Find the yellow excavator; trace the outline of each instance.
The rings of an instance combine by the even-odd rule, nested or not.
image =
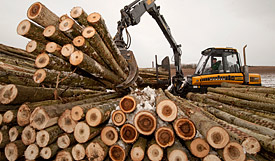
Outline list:
[[[132,51],[128,50],[130,40],[128,39],[126,44],[123,38],[123,30],[130,26],[137,25],[140,21],[140,19],[145,12],[148,12],[156,21],[173,50],[176,73],[173,77],[164,82],[157,79],[161,83],[166,83],[168,85],[172,84],[171,92],[176,95],[184,96],[188,91],[205,91],[209,86],[213,87],[220,86],[222,82],[236,83],[238,84],[261,85],[261,78],[259,74],[253,74],[249,73],[245,57],[244,58],[245,62],[243,68],[241,65],[240,56],[236,49],[232,48],[209,48],[201,52],[202,55],[195,72],[192,76],[187,76],[187,81],[184,76],[181,65],[181,45],[177,44],[172,35],[169,27],[164,18],[160,13],[160,7],[155,4],[155,0],[136,0],[122,9],[121,10],[121,19],[118,23],[117,32],[115,36],[115,42],[128,62],[130,68],[130,72],[129,76],[124,84],[128,86],[137,80],[138,70]],[[162,60],[162,64],[158,65],[156,59],[156,70],[157,72],[159,67],[165,68],[170,73],[170,67],[169,58],[167,57]],[[133,59],[128,59],[130,54]],[[131,37],[127,33],[127,38]]]

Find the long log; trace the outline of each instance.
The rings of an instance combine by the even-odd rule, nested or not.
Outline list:
[[[121,54],[119,50],[114,42],[112,37],[108,31],[108,30],[103,18],[102,17],[99,13],[92,13],[87,17],[88,23],[94,27],[112,54],[114,58],[119,65],[125,73],[128,73],[128,64],[125,59]]]
[[[43,147],[40,152],[40,156],[44,159],[49,159],[55,156],[60,149],[59,148],[56,143],[54,143],[46,147]]]
[[[6,145],[5,150],[5,155],[7,159],[11,161],[15,161],[16,160],[22,156],[23,156],[24,152],[26,149],[27,148],[26,145],[25,146],[21,140],[17,140],[15,141],[10,143]]]
[[[12,65],[22,67],[31,69],[35,68],[34,64],[32,60],[16,57],[8,55],[2,54],[0,52],[0,62],[4,62],[3,63]]]
[[[222,84],[221,82],[221,87],[232,88],[267,88],[262,86],[257,86],[247,85],[237,84],[224,82]]]
[[[117,129],[114,126],[108,125],[106,126],[101,130],[101,134],[100,135],[101,139],[106,145],[111,146],[115,144],[117,142],[118,138],[118,133]]]
[[[158,92],[157,90],[156,105],[156,112],[160,118],[164,121],[166,121],[170,122],[176,119],[177,115],[178,109],[174,102],[169,99],[166,97],[164,92],[159,88]]]
[[[2,130],[1,128],[0,135],[0,148],[4,148],[6,145],[7,144],[10,142],[9,139],[9,134],[7,128],[6,130]]]
[[[99,134],[102,129],[102,127],[91,127],[87,124],[84,122],[78,122],[75,128],[74,132],[74,136],[77,141],[77,142],[82,143],[84,143],[91,139],[95,137]]]
[[[21,21],[17,27],[17,34],[18,34],[29,39],[38,41],[42,43],[47,43],[48,41],[43,35],[43,31],[44,29],[31,22],[28,20],[24,20],[22,21]]]
[[[144,135],[151,135],[155,130],[157,126],[157,122],[156,118],[153,113],[152,113],[149,111],[141,111],[137,113],[134,118],[134,124],[138,132]]]
[[[40,41],[31,40],[26,46],[26,50],[29,54],[30,53],[34,55],[37,55],[41,53],[46,51],[46,44],[44,43],[38,42]]]
[[[72,40],[69,38],[54,26],[53,25],[49,25],[51,26],[48,26],[44,29],[43,34],[45,37],[54,42],[60,45],[63,45],[71,43]]]
[[[148,145],[147,151],[147,155],[150,160],[155,160],[159,161],[162,160],[163,156],[164,156],[164,152],[162,148],[156,143],[155,139],[153,139],[148,143],[147,147]]]
[[[117,126],[122,126],[124,124],[126,120],[126,116],[124,112],[120,110],[115,110],[112,114],[112,118],[111,116],[113,124]]]
[[[128,144],[129,143],[133,143],[138,139],[139,135],[139,133],[138,133],[136,128],[132,124],[126,123],[128,124],[125,124],[121,127],[120,132],[120,136],[123,141]]]
[[[243,150],[241,145],[235,142],[231,142],[227,145],[226,145],[224,149],[223,148],[222,156],[225,161],[232,161],[236,160],[241,161],[245,161],[246,157],[246,156]]]
[[[119,84],[121,82],[121,78],[115,74],[114,73],[98,63],[93,59],[88,56],[82,52],[80,51],[76,51],[70,55],[70,63],[73,65],[78,66],[84,70],[90,73],[96,77],[102,77],[115,84]]]
[[[144,159],[146,146],[147,144],[147,139],[143,137],[139,137],[139,138],[133,145],[130,152],[131,159],[134,161],[140,161]]]
[[[25,128],[20,126],[19,126],[15,126],[9,129],[9,138],[12,143],[14,141],[19,139],[17,138],[20,138],[23,130]]]
[[[66,58],[62,56],[64,55],[61,54],[61,51],[62,47],[56,43],[54,42],[48,42],[46,45],[46,50],[48,53],[52,53],[51,54],[56,56],[62,59]]]
[[[78,50],[74,47],[74,45],[73,44],[67,44],[63,45],[63,46],[61,50],[61,54],[65,57],[68,57],[69,58],[72,53],[76,51]]]
[[[175,141],[175,137],[174,132],[171,126],[167,125],[168,126],[163,125],[162,127],[162,125],[156,129],[155,135],[155,139],[159,146],[161,146],[163,148],[169,147],[173,145]]]
[[[192,140],[188,141],[185,141],[185,144],[191,153],[195,156],[199,158],[203,158],[208,155],[208,154],[210,151],[210,147],[208,143],[207,144],[206,140],[199,137],[195,139],[191,141]]]
[[[34,143],[36,140],[36,132],[34,128],[33,128],[29,125],[27,126],[23,129],[21,137],[22,141],[25,145],[29,145]]]
[[[79,26],[75,21],[70,18],[67,18],[62,21],[61,22],[59,25],[59,30],[60,30],[67,36],[71,39],[74,39],[74,37],[80,36],[82,31],[82,27]]]
[[[111,146],[109,150],[109,154],[110,158],[114,161],[124,161],[126,158],[131,147],[130,144],[127,144],[125,143],[121,140],[119,141],[114,145]]]
[[[167,148],[167,157],[169,161],[181,160],[182,161],[188,161],[188,157],[186,153],[186,150],[179,141],[178,139],[173,145],[173,146]]]
[[[93,27],[89,26],[84,29],[82,33],[83,37],[85,37],[90,43],[97,53],[98,54],[99,54],[101,58],[104,58],[104,61],[111,69],[113,71],[117,74],[124,80],[128,77],[127,76],[118,64],[109,50],[106,46],[103,41],[100,37],[99,35]]]
[[[53,126],[43,130],[38,131],[36,137],[36,143],[37,143],[39,147],[47,147],[45,146],[49,145],[57,140],[58,136],[63,132],[61,128],[60,127],[56,125],[57,126]]]
[[[105,159],[108,154],[108,146],[105,144],[104,143],[100,138],[100,136],[97,137],[90,142],[86,149],[86,155],[89,160],[105,160]]]
[[[0,50],[1,54],[7,55],[11,55],[10,56],[22,59],[26,59],[27,60],[34,61],[32,60],[36,57],[35,56],[25,51],[25,50],[13,47],[1,44],[0,45]]]
[[[3,123],[7,124],[11,124],[16,122],[17,118],[16,119],[17,115],[17,111],[19,110],[9,110],[5,112],[3,116]]]
[[[59,21],[59,17],[47,8],[46,6],[39,2],[35,2],[37,3],[32,4],[29,8],[27,12],[27,14],[28,18],[42,26],[45,27],[52,25],[58,27]]]
[[[73,161],[73,158],[71,153],[72,151],[73,146],[70,147],[65,149],[64,149],[58,152],[55,159],[57,161],[65,161],[63,160],[69,161]]]
[[[25,151],[24,154],[26,160],[33,160],[37,159],[40,155],[39,151],[40,153],[40,151],[39,147],[35,144],[32,144],[28,145],[28,146]]]
[[[85,27],[89,25],[87,19],[88,15],[84,10],[83,8],[79,7],[75,7],[73,8],[72,8],[70,12],[70,16],[76,21],[83,27]]]
[[[61,135],[60,135],[57,140],[57,146],[62,149],[68,148],[69,146],[74,145],[75,142],[76,144],[76,141],[73,134],[69,134],[65,133]]]
[[[72,119],[71,114],[71,110],[67,109],[68,110],[65,110],[59,118],[58,120],[58,124],[61,129],[67,133],[71,133],[73,132],[75,127],[77,123],[77,122]]]

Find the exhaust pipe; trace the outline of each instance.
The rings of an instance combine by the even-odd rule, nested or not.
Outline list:
[[[247,46],[246,44],[243,48],[243,52],[244,62],[243,70],[244,78],[244,84],[249,84],[249,72],[248,67],[246,61],[246,54],[245,50]]]

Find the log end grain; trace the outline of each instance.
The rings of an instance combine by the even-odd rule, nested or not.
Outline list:
[[[72,53],[70,57],[70,60],[69,60],[71,64],[77,66],[78,65],[83,61],[84,57],[84,56],[83,52],[79,51],[76,51]]]
[[[110,158],[115,161],[124,161],[126,157],[127,153],[126,155],[125,152],[123,148],[124,147],[122,147],[118,145],[114,145],[110,147],[109,154]]]
[[[36,144],[32,144],[28,146],[24,153],[25,159],[30,160],[35,160],[38,156],[39,158],[39,151],[40,151],[38,146]]]
[[[58,147],[62,149],[64,149],[70,146],[71,142],[70,137],[69,139],[68,133],[67,135],[66,133],[58,137],[57,142]]]
[[[7,124],[9,123],[16,117],[14,112],[10,110],[9,110],[5,112],[3,116],[3,122]]]
[[[147,151],[147,155],[150,160],[158,160],[158,161],[162,160],[164,154],[163,150],[160,146],[156,144],[152,144],[152,145],[148,147]]]
[[[48,42],[46,46],[46,51],[50,53],[52,53],[56,51],[61,50],[61,46],[60,46],[54,42]]]
[[[71,116],[73,120],[77,121],[81,120],[82,116],[83,118],[84,113],[83,109],[79,106],[74,106],[71,110]]]
[[[61,22],[59,25],[59,29],[64,32],[65,31],[66,31],[70,30],[73,26],[75,22],[70,18],[67,18],[62,21]]]
[[[30,126],[27,126],[23,129],[21,137],[22,141],[25,145],[29,145],[35,142],[36,137],[36,133],[35,129]]]
[[[212,154],[208,154],[207,156],[203,158],[203,161],[221,161],[221,159],[216,155]]]
[[[52,25],[51,25],[47,27],[46,27],[43,32],[43,35],[46,37],[51,37],[56,31],[56,27]]]
[[[20,106],[17,113],[17,122],[19,126],[25,126],[29,124],[30,122],[31,110],[27,104],[24,104]]]
[[[116,143],[118,139],[118,133],[116,129],[117,128],[115,128],[112,126],[106,126],[102,129],[101,133],[100,138],[101,136],[101,140],[107,145],[110,146]]]
[[[93,37],[96,33],[96,30],[91,26],[89,26],[85,28],[84,29],[82,33],[82,36],[85,38],[89,38]]]
[[[133,143],[137,140],[138,136],[138,133],[136,129],[133,125],[129,124],[124,124],[121,129],[120,132],[121,139],[126,143]]]
[[[88,15],[87,19],[89,23],[93,23],[92,24],[97,22],[100,21],[101,17],[102,16],[98,13],[94,12],[95,13],[90,13],[92,14]]]
[[[124,112],[120,110],[117,110],[113,112],[112,115],[112,122],[115,124],[113,125],[120,126],[124,124],[126,120],[126,116]]]
[[[225,160],[232,161],[236,160],[240,161],[244,161],[246,158],[246,154],[245,154],[241,145],[235,142],[231,142],[227,144],[223,150],[223,157]]]
[[[176,133],[181,139],[186,140],[190,140],[194,138],[196,134],[196,129],[194,123],[190,120],[186,118],[179,118],[181,119],[177,119],[174,123],[173,126]]]
[[[140,147],[135,147],[131,149],[130,155],[132,160],[135,161],[139,161],[143,160],[143,159],[145,155],[145,154],[144,150]]]
[[[22,36],[26,35],[29,31],[31,27],[31,22],[28,20],[25,20],[21,21],[17,27],[17,34]]]
[[[211,128],[210,128],[207,133],[206,136],[207,142],[213,147],[217,149],[220,149],[225,147],[228,143],[230,139],[230,138],[228,134],[222,127],[215,126]]]
[[[176,119],[177,115],[177,107],[173,101],[169,100],[164,100],[159,103],[158,103],[156,107],[156,111],[158,115],[162,120],[170,122]]]
[[[86,40],[85,39],[83,36],[78,36],[73,39],[73,43],[76,47],[80,47],[84,45]]]
[[[97,126],[102,122],[103,116],[99,109],[95,108],[92,108],[87,111],[85,121],[86,119],[87,124],[93,127],[96,127]]]
[[[202,158],[206,156],[206,154],[207,156],[210,150],[210,146],[209,145],[204,139],[200,138],[197,138],[193,140],[190,145],[190,150],[193,155],[197,157]]]
[[[73,159],[70,152],[63,150],[59,152],[58,153],[56,157],[56,161],[73,161]]]
[[[20,156],[19,156],[18,152],[18,148],[16,144],[12,142],[8,144],[7,144],[5,148],[5,155],[8,160],[13,161],[17,160]]]
[[[39,54],[36,58],[35,62],[35,66],[38,68],[43,68],[47,66],[50,62],[50,58],[47,53],[44,52],[44,53]]]
[[[37,47],[37,42],[34,40],[33,40],[29,42],[28,43],[26,46],[26,51],[30,53],[34,51],[35,51],[35,50]]]
[[[90,134],[90,129],[89,125],[84,122],[81,122],[77,123],[77,124],[74,131],[74,136],[76,140],[80,143],[86,143],[84,142],[88,141]]]
[[[46,71],[43,69],[39,69],[34,73],[33,78],[34,82],[39,84],[43,82],[45,79],[47,75]]]
[[[71,44],[67,44],[63,46],[61,50],[61,54],[65,57],[69,57],[75,50],[74,46]]]
[[[144,135],[150,135],[155,131],[157,123],[155,122],[157,122],[156,118],[151,112],[147,111],[141,111],[137,113],[134,118],[134,124],[138,132]]]
[[[7,85],[5,85],[5,86],[0,93],[0,100],[2,104],[8,104],[10,103],[17,97],[18,91],[15,85],[11,84]]]
[[[40,152],[40,156],[44,159],[50,159],[52,155],[52,151],[49,147],[45,147],[43,148],[42,148]]]
[[[243,144],[241,144],[245,151],[249,154],[256,154],[260,151],[261,147],[260,142],[259,144],[258,140],[253,137],[249,137],[245,139],[242,143]]]
[[[174,133],[172,129],[167,127],[161,127],[157,129],[155,133],[155,137],[156,141],[158,144],[159,145],[163,148],[165,148],[173,145],[175,140],[175,138]]]
[[[3,119],[3,115],[1,113],[0,115],[0,125],[2,125]]]
[[[176,149],[177,150],[173,150],[168,157],[168,160],[171,161],[188,161],[188,159],[187,155],[184,151]]]
[[[61,129],[67,133],[71,133],[73,132],[77,122],[72,119],[71,114],[71,110],[67,109],[68,110],[65,110],[59,118],[58,120],[58,124]]]
[[[82,8],[77,6],[78,7],[74,7],[70,12],[70,16],[73,18],[77,18],[82,15],[83,11],[83,9]]]
[[[41,130],[37,132],[36,138],[36,142],[39,147],[45,147],[47,146],[50,139],[49,134],[48,132],[44,130]]]
[[[89,157],[89,160],[104,160],[104,159],[108,153],[104,147],[102,147],[99,143],[95,142],[91,142],[86,148],[86,155],[88,159]],[[106,144],[105,146],[107,147]],[[108,148],[107,149],[108,151]]]
[[[63,14],[65,15],[60,16],[59,21],[59,23],[66,19],[70,18],[67,14]]]
[[[35,2],[37,3],[32,4],[29,8],[27,12],[27,15],[29,19],[35,19],[40,13],[43,6],[42,5],[40,2]]]
[[[135,98],[134,100],[134,97],[130,96],[125,96],[120,100],[119,105],[120,109],[125,113],[129,113],[133,112],[136,108],[136,104],[137,105]]]
[[[72,149],[72,157],[76,160],[81,160],[85,158],[85,149],[83,145],[81,144],[76,144]]]
[[[47,113],[43,108],[39,107],[38,107],[36,108],[35,108],[30,117],[30,125],[36,129],[41,130],[45,128],[50,119]]]
[[[19,134],[19,133],[16,127],[13,127],[9,129],[9,138],[12,143],[14,141],[18,138]]]

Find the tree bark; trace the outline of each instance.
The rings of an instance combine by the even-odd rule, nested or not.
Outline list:
[[[79,7],[74,7],[70,12],[70,16],[76,21],[83,27],[89,26],[87,19],[88,15],[84,10],[83,8]]]
[[[44,29],[42,27],[38,26],[30,21],[28,20],[25,20],[21,21],[17,27],[17,34],[18,34],[29,39],[39,41],[37,42],[45,43],[45,45],[48,41],[43,35],[43,31]]]
[[[74,136],[76,140],[80,143],[84,143],[91,139],[92,139],[98,135],[102,129],[102,127],[91,127],[87,124],[84,122],[78,122],[75,128],[74,132]]]
[[[45,146],[49,145],[57,140],[58,136],[63,132],[61,128],[60,127],[56,125],[57,126],[53,126],[43,130],[39,131],[38,132],[36,136],[36,143],[37,143],[39,147],[47,147]]]
[[[6,145],[7,144],[10,142],[9,139],[9,134],[7,129],[5,130],[1,130],[0,133],[0,148],[4,148]]]
[[[155,130],[157,125],[157,121],[155,116],[149,111],[141,111],[137,113],[134,118],[134,124],[138,132],[144,135],[151,135]]]
[[[3,63],[8,65],[9,64],[15,66],[17,66],[29,69],[33,69],[35,68],[34,63],[34,62],[28,59],[17,58],[15,57],[3,54],[0,53],[0,61],[3,62]]]
[[[42,26],[45,27],[52,25],[58,27],[59,21],[59,17],[47,8],[46,6],[39,2],[35,2],[37,3],[32,4],[29,8],[27,12],[27,14],[28,18]]]
[[[109,154],[110,158],[114,161],[124,161],[126,158],[131,147],[130,144],[127,144],[125,143],[121,140],[119,141],[114,145],[111,146],[109,150]]]
[[[88,23],[94,27],[104,42],[105,44],[112,54],[114,58],[118,64],[122,69],[125,73],[128,73],[128,64],[124,57],[121,54],[108,30],[104,20],[100,14],[96,13],[92,13],[87,17]]]
[[[125,113],[129,113],[133,112],[136,108],[137,104],[139,103],[137,99],[134,96],[128,95],[126,96],[125,96],[122,98],[121,99],[119,103],[119,106],[121,110]]]
[[[149,142],[150,143],[146,146],[148,146],[147,153],[147,155],[150,160],[154,160],[158,161],[162,160],[163,156],[164,156],[164,152],[162,148],[157,144],[154,138]]]
[[[128,144],[131,143],[133,143],[138,139],[139,135],[139,134],[136,129],[135,126],[134,126],[131,124],[127,124],[129,123],[125,124],[121,127],[120,132],[120,136],[123,141]]]
[[[113,124],[117,126],[121,126],[125,123],[126,119],[126,116],[124,112],[120,110],[115,110],[112,114],[112,120]]]
[[[68,110],[65,110],[59,118],[58,120],[58,124],[61,129],[67,133],[71,133],[73,132],[75,127],[77,123],[77,122],[72,119],[71,114],[71,110],[67,109]]]
[[[140,161],[144,159],[146,146],[147,144],[147,139],[143,137],[139,137],[139,139],[133,144],[130,154],[132,160],[135,161]]]
[[[167,157],[169,161],[174,161],[179,160],[184,161],[188,161],[188,157],[186,153],[186,150],[179,141],[178,139],[173,145],[173,146],[167,148]]]
[[[71,39],[73,40],[75,37],[80,36],[81,36],[82,31],[82,27],[79,26],[75,21],[70,18],[65,18],[67,19],[62,20],[60,24],[59,25],[59,30],[60,30],[67,36]]]
[[[23,132],[24,127],[19,126],[15,126],[9,129],[9,138],[11,142],[16,141],[14,140],[18,140],[18,138],[21,138],[22,130]]]
[[[89,26],[84,29],[82,34],[90,43],[97,53],[98,54],[102,57],[100,58],[104,58],[104,61],[111,69],[113,71],[117,74],[124,80],[128,77],[127,76],[118,64],[109,50],[106,46],[103,41],[100,37],[99,35],[93,27]]]
[[[39,153],[40,151],[39,147],[35,144],[32,144],[28,145],[24,153],[25,159],[28,160],[33,160],[37,159],[40,155]]]
[[[54,42],[60,45],[63,45],[71,43],[72,40],[55,27],[56,26],[51,25],[49,26],[48,26],[44,29],[43,34],[45,37]]]
[[[100,135],[101,139],[106,145],[111,146],[115,144],[117,142],[118,138],[118,133],[117,129],[113,126],[112,125],[109,125],[105,126],[102,130]]]
[[[49,159],[55,156],[60,149],[59,148],[56,143],[54,143],[46,147],[43,147],[40,152],[40,156],[44,159]]]
[[[31,55],[36,55],[41,54],[41,53],[46,51],[46,44],[44,43],[38,42],[40,41],[31,40],[26,46],[26,50],[27,52],[33,54]]]
[[[34,143],[36,140],[36,133],[35,129],[34,129],[29,125],[27,126],[23,129],[21,137],[22,141],[25,145],[29,145]]]
[[[69,146],[74,145],[75,142],[76,144],[76,141],[73,134],[63,133],[65,134],[60,135],[57,140],[57,146],[62,149],[68,148]]]
[[[22,155],[23,157],[24,152],[26,149],[27,148],[26,145],[25,146],[21,140],[17,140],[15,141],[10,143],[6,145],[5,150],[5,155],[8,160],[10,160],[14,161],[21,157]]]
[[[108,154],[108,149],[109,149],[107,145],[101,140],[100,136],[99,136],[94,139],[93,139],[91,143],[90,142],[86,149],[86,155],[89,160],[104,160]]]

